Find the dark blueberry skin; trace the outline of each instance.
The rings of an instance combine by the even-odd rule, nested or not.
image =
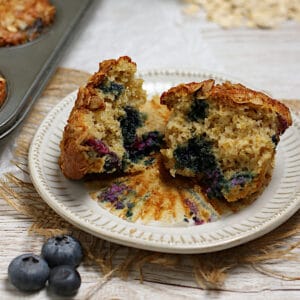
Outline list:
[[[222,192],[225,182],[222,172],[219,167],[215,157],[212,151],[212,143],[203,136],[199,136],[189,140],[187,144],[182,146],[178,146],[174,151],[174,156],[176,163],[176,168],[182,169],[187,168],[193,170],[197,174],[202,174],[203,176],[201,181],[205,188],[204,189],[209,198],[216,198],[220,199],[223,197]]]
[[[92,138],[85,141],[85,145],[92,147],[95,152],[101,157],[105,155],[110,153],[110,151],[108,147],[102,140],[98,139],[92,139]]]
[[[163,135],[157,131],[153,131],[146,133],[141,136],[137,136],[136,132],[139,127],[143,126],[143,115],[137,110],[130,106],[124,107],[125,115],[119,119],[122,132],[123,140],[123,144],[127,152],[123,162],[124,166],[127,158],[134,162],[136,162],[146,156],[150,155],[151,153],[158,152],[162,146],[163,142]]]
[[[46,243],[42,246],[42,257],[47,261],[49,266],[52,268],[59,265],[69,265],[75,267],[79,265],[82,259],[83,255],[82,246],[81,248],[80,242],[76,239],[70,236],[66,235],[61,235],[48,239]]]
[[[51,270],[48,283],[49,283],[49,290],[54,293],[61,296],[72,296],[76,294],[81,284],[81,279],[80,275],[76,269],[71,266],[67,265],[62,265],[56,267]]]
[[[91,139],[86,140],[84,144],[85,145],[92,147],[97,156],[101,157],[106,156],[105,161],[104,168],[107,173],[111,173],[121,168],[121,163],[116,153],[112,151],[111,152],[109,148],[102,140],[98,139],[94,139],[90,138]]]
[[[278,136],[274,134],[274,136],[273,134],[271,138],[273,143],[274,143],[275,147],[276,147],[279,141],[279,137]]]
[[[194,100],[194,101],[191,106],[191,109],[187,116],[188,116],[188,119],[192,121],[199,121],[205,119],[207,116],[208,107],[208,103],[206,101],[197,99],[199,100]]]
[[[106,157],[104,166],[104,170],[108,173],[113,173],[111,172],[117,171],[121,169],[121,163],[116,153],[112,152],[110,152]]]
[[[254,177],[252,173],[247,171],[236,173],[230,179],[226,179],[212,151],[212,143],[204,136],[199,136],[189,140],[186,145],[178,146],[174,151],[174,156],[176,163],[176,167],[180,169],[186,168],[190,169],[196,173],[202,175],[201,182],[204,187],[205,192],[210,199],[212,198],[223,199],[223,192],[229,192],[233,188],[237,186],[244,187],[246,183],[250,182]]]
[[[229,183],[230,187],[232,187],[239,186],[244,187],[246,183],[251,181],[254,177],[254,175],[252,173],[248,172],[240,172],[235,174],[230,178]]]
[[[105,83],[101,83],[98,88],[101,90],[106,94],[110,93],[111,94],[112,94],[117,98],[122,94],[125,88],[124,89],[124,85],[120,84],[121,83],[111,82],[109,81]]]
[[[178,146],[174,151],[174,157],[176,161],[176,167],[180,169],[187,168],[192,169],[195,173],[208,172],[214,172],[217,168],[217,162],[212,151],[212,143],[202,136],[201,136],[190,139],[186,145],[182,146]]]
[[[17,288],[22,291],[32,292],[37,291],[45,287],[46,281],[48,280],[50,269],[46,261],[41,257],[31,253],[27,253],[29,254],[24,254],[17,257],[12,260],[8,267],[8,273],[9,281]]]
[[[146,133],[139,137],[136,136],[134,142],[130,145],[125,147],[128,153],[129,159],[134,162],[135,162],[142,158],[151,154],[151,153],[158,152],[162,146],[163,144],[163,136],[160,132],[156,131],[153,131]]]
[[[122,131],[123,141],[125,148],[130,146],[130,145],[134,143],[136,136],[136,132],[137,128],[142,126],[143,122],[142,117],[139,111],[134,108],[130,106],[125,106],[124,110],[126,114],[119,120],[120,122],[120,126]]]

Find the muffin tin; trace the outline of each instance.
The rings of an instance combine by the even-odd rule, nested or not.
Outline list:
[[[0,48],[0,72],[7,81],[7,95],[5,101],[0,109],[0,141],[7,136],[21,123],[40,94],[53,73],[63,52],[67,47],[71,39],[76,33],[81,20],[88,8],[94,0],[65,0],[63,1],[55,0],[50,1],[56,8],[56,14],[54,22],[50,27],[35,40],[19,46],[5,47]]]

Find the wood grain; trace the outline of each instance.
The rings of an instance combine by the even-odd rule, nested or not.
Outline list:
[[[202,35],[216,59],[224,68],[224,72],[251,84],[259,89],[265,90],[275,98],[300,98],[299,80],[300,80],[299,64],[300,42],[299,38],[300,24],[291,22],[284,24],[274,30],[249,29],[217,30],[206,23],[201,30]]]
[[[98,299],[160,299],[163,294],[163,299],[219,299],[239,299],[243,297],[258,299],[268,298],[277,299],[291,299],[298,299],[300,290],[300,280],[285,280],[264,275],[247,266],[241,266],[230,271],[224,285],[218,290],[201,290],[194,279],[193,268],[193,261],[185,259],[180,267],[163,267],[156,264],[147,264],[142,269],[144,283],[140,284],[140,272],[135,269],[130,270],[131,277],[127,282],[117,278],[113,278],[102,285],[93,298]],[[37,235],[28,235],[27,231],[33,221],[21,215],[1,199],[0,204],[0,231],[1,235],[0,244],[0,299],[14,299],[23,297],[24,295],[11,286],[7,280],[7,267],[12,258],[26,252],[33,252],[39,254],[44,239]],[[61,69],[55,76],[42,96],[50,99],[48,105],[53,105],[60,99],[86,81],[88,74],[83,72],[65,69]],[[84,299],[93,286],[101,281],[103,276],[96,266],[83,265],[79,267],[82,278],[82,286],[79,293],[74,299]],[[298,262],[283,261],[276,265],[273,261],[263,266],[294,277],[300,277]],[[48,299],[52,297],[45,290],[28,296],[31,299]],[[125,249],[121,249],[117,254],[113,262],[117,264],[126,256]],[[300,108],[298,101],[289,101],[289,105],[296,109]],[[20,171],[12,165],[10,170],[20,176]],[[30,134],[34,133],[36,126],[32,126]]]

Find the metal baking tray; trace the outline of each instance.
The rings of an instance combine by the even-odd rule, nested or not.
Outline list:
[[[5,78],[7,82],[7,96],[5,101],[0,110],[0,141],[13,131],[22,121],[40,94],[53,73],[58,63],[59,59],[70,42],[71,38],[75,36],[80,22],[88,8],[94,0],[52,0],[51,2],[56,8],[56,15],[53,24],[35,40],[19,46],[5,47],[0,48],[0,72]]]

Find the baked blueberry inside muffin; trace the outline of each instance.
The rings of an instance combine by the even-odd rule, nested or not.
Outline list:
[[[161,97],[161,103],[166,105],[172,111],[165,132],[166,148],[160,151],[164,158],[165,165],[173,176],[177,174],[189,177],[197,177],[208,198],[225,199],[230,202],[254,196],[261,192],[270,180],[273,167],[276,148],[282,134],[292,123],[290,112],[286,106],[262,93],[251,90],[240,84],[233,84],[229,82],[215,85],[213,79],[198,83],[182,84],[163,93]]]
[[[79,179],[90,173],[105,174],[121,172],[132,173],[144,170],[151,161],[151,156],[160,150],[163,140],[163,133],[149,123],[147,113],[141,111],[146,105],[146,92],[142,89],[143,80],[135,77],[136,65],[129,57],[125,56],[115,60],[107,60],[100,63],[99,71],[91,77],[85,87],[81,87],[65,128],[60,146],[61,152],[59,163],[65,176],[72,179]]]

